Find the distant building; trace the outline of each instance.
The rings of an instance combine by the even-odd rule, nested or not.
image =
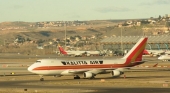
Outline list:
[[[139,26],[141,25],[141,22],[136,22],[136,25]]]
[[[165,18],[170,17],[170,14],[165,14]]]
[[[37,46],[37,49],[44,49],[43,46]]]

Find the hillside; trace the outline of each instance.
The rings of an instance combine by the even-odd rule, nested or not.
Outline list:
[[[165,21],[159,21],[155,23],[153,23],[149,21],[140,21],[144,19],[136,19],[132,20],[102,20],[82,21],[69,21],[65,22],[61,21],[43,22],[37,22],[33,23],[29,22],[6,22],[0,23],[0,44],[3,44],[5,40],[9,42],[13,42],[18,36],[25,38],[28,38],[32,40],[38,40],[40,39],[45,40],[54,39],[52,38],[64,39],[65,37],[65,30],[67,34],[67,37],[79,35],[83,37],[85,36],[100,35],[100,37],[109,36],[120,36],[122,30],[122,35],[125,36],[130,36],[143,35],[144,33],[150,35],[152,35],[153,31],[154,31],[153,28],[159,27],[159,29],[162,29],[165,25]],[[139,25],[136,23],[138,22],[142,23]],[[142,28],[150,29],[146,31],[144,31],[146,30]],[[142,24],[144,23],[150,23],[148,24]]]

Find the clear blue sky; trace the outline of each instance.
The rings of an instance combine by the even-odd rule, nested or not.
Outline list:
[[[23,21],[28,22],[49,21],[72,21],[77,20],[81,21],[88,20],[94,20],[115,19],[129,19],[142,18],[157,17],[160,15],[170,14],[170,0],[0,0],[0,22],[11,21]]]

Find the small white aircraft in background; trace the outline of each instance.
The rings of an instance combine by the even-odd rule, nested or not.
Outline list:
[[[66,51],[59,45],[58,47],[60,51],[60,53],[64,54],[65,55],[74,55],[76,57],[77,56],[81,57],[86,51]]]
[[[61,53],[65,55],[75,55],[73,56],[78,57],[79,56],[80,57],[84,54],[88,56],[96,55],[100,55],[100,51],[66,51],[59,45],[58,47]]]
[[[89,56],[98,55],[96,56],[101,55],[100,51],[86,51],[86,55]]]
[[[170,61],[170,55],[166,54],[164,55],[160,55],[162,56],[158,57],[159,60],[166,61]]]
[[[146,55],[159,56],[166,53],[165,52],[164,50],[147,50],[145,49],[143,53],[145,55]]]
[[[170,50],[166,50],[165,53],[165,54],[170,55]]]
[[[28,71],[35,73],[40,75],[40,81],[42,81],[44,80],[43,76],[46,75],[61,76],[70,75],[74,76],[74,79],[80,79],[79,74],[82,74],[84,78],[94,79],[97,74],[106,73],[110,72],[112,77],[117,77],[123,74],[124,73],[123,70],[126,69],[130,68],[137,65],[144,63],[145,61],[142,60],[142,55],[146,45],[147,41],[148,38],[141,38],[135,45],[123,58],[117,59],[106,59],[100,60],[96,59],[80,60],[70,60],[52,59],[42,59],[38,60],[33,64],[29,67],[28,66]]]

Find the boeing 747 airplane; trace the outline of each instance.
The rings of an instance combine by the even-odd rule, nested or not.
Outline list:
[[[49,75],[58,77],[61,76],[70,75],[74,76],[74,79],[80,79],[80,76],[78,75],[82,74],[84,78],[94,79],[97,74],[106,73],[110,72],[112,77],[117,77],[123,74],[123,69],[127,69],[140,64],[144,63],[145,61],[142,60],[142,55],[146,45],[147,41],[148,38],[141,38],[134,46],[123,58],[117,59],[106,59],[100,60],[96,59],[80,60],[82,59],[76,60],[70,60],[52,59],[42,59],[38,60],[30,66],[28,67],[28,71],[40,75],[40,81],[42,81],[44,80],[43,76],[45,75]]]

